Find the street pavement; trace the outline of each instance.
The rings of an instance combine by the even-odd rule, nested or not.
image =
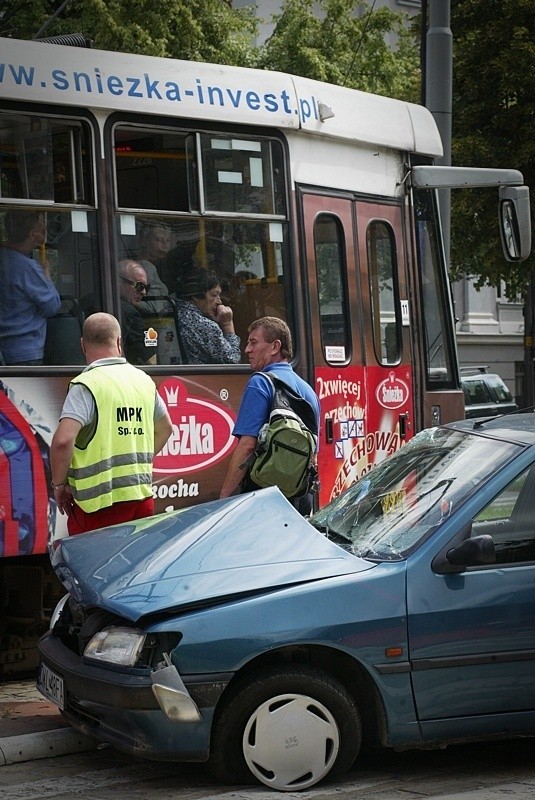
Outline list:
[[[43,697],[37,689],[34,680],[0,682],[0,767],[11,764],[59,755],[64,755],[94,749],[98,746],[95,740],[76,731],[64,721],[57,707]]]
[[[65,723],[55,706],[42,697],[31,680],[0,683],[0,800],[41,800],[45,797],[67,800],[75,795],[82,800],[94,800],[96,794],[103,800],[114,798],[164,800],[180,797],[184,800],[271,800],[277,794],[265,787],[228,787],[215,785],[200,765],[144,762],[111,749],[100,750],[96,761],[92,752],[98,747],[96,741],[77,732]],[[406,753],[380,753],[355,767],[335,783],[314,787],[308,792],[288,793],[287,797],[302,800],[330,800],[334,797],[350,800],[512,800],[533,800],[535,796],[535,776],[533,764],[533,739],[505,742],[490,742],[432,751],[418,751]],[[23,764],[42,758],[41,763],[34,766]],[[69,758],[50,758],[53,756],[73,756]]]

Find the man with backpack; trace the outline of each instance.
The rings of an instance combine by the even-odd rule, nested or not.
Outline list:
[[[246,386],[233,432],[239,441],[233,453],[220,495],[226,498],[239,490],[244,492],[270,485],[277,485],[302,514],[310,514],[312,503],[309,482],[310,472],[315,462],[320,415],[319,400],[310,385],[295,373],[289,361],[292,357],[292,343],[290,330],[284,321],[275,317],[262,317],[248,327],[249,336],[245,352],[254,371]],[[283,426],[293,431],[294,446],[285,444],[284,440],[292,442],[292,436],[280,431]],[[306,465],[306,474],[301,480],[303,465]],[[283,471],[275,481],[279,468]],[[297,494],[291,494],[297,488]]]

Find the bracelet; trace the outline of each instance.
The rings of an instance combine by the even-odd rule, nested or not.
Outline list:
[[[52,482],[51,484],[53,489],[55,490],[63,487],[66,486],[66,482],[58,483],[56,483]]]

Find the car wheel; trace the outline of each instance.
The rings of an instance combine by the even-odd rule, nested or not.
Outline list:
[[[359,752],[361,740],[361,724],[358,710],[352,697],[340,683],[321,671],[307,667],[276,669],[250,676],[238,683],[216,713],[212,730],[211,752],[208,766],[217,779],[227,783],[250,783],[252,777],[269,787],[281,791],[294,791],[309,788],[328,776],[338,775],[350,767]]]

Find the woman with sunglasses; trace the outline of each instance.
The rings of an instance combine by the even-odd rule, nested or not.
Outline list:
[[[131,259],[124,259],[118,263],[121,303],[121,323],[124,354],[127,360],[133,365],[156,363],[156,353],[157,339],[150,339],[147,333],[146,324],[138,308],[143,299],[149,294],[151,288],[147,281],[146,272],[139,262]]]

